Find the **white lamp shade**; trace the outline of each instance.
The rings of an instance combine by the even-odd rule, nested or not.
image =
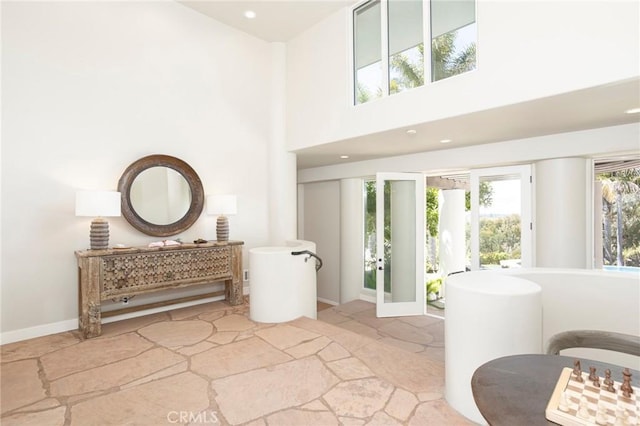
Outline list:
[[[234,195],[207,195],[207,213],[211,215],[233,215],[237,213],[237,197]]]
[[[77,191],[76,195],[75,216],[101,217],[121,216],[121,193],[114,191]]]

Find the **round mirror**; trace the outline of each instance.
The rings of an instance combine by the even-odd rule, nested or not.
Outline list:
[[[198,218],[202,211],[204,203],[204,193],[201,181],[193,169],[185,162],[177,158],[164,155],[150,155],[133,163],[125,170],[118,184],[118,189],[121,193],[122,201],[122,213],[126,220],[135,228],[146,234],[154,236],[168,236],[177,234],[189,228]]]

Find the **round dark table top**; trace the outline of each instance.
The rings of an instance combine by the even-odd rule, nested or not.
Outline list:
[[[563,368],[573,368],[573,363],[576,358],[564,356],[535,354],[536,355],[518,355],[503,357],[485,363],[474,372],[471,382],[474,399],[481,413],[491,426],[543,425],[556,425],[545,418],[545,411]],[[622,371],[625,367],[580,358],[582,370],[587,372],[590,366],[595,366],[601,377],[605,369],[611,369],[613,380],[622,381]],[[630,369],[632,375],[632,386],[638,386],[640,372]]]

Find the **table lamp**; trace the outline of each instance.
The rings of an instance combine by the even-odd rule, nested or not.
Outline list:
[[[93,250],[103,250],[108,248],[109,236],[109,224],[105,217],[113,217],[121,215],[121,196],[120,192],[110,191],[77,191],[76,196],[75,215],[96,218],[91,222],[90,233],[90,248]]]
[[[237,197],[234,195],[207,195],[207,213],[210,215],[218,215],[216,226],[217,241],[228,241],[229,237],[229,227],[227,215],[232,215],[237,213]]]

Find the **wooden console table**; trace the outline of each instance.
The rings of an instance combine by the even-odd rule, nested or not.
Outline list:
[[[224,294],[227,301],[232,305],[243,304],[242,248],[244,243],[240,241],[230,241],[222,243],[213,241],[201,244],[184,244],[177,246],[153,247],[136,247],[121,249],[93,250],[75,251],[79,269],[79,329],[85,339],[101,335],[101,301],[117,299],[169,289],[178,288],[221,281],[225,281],[225,291],[206,295],[209,297]],[[160,306],[158,304],[150,304],[110,311],[104,315],[108,316]],[[183,298],[162,302],[162,305],[182,302],[192,298]]]

